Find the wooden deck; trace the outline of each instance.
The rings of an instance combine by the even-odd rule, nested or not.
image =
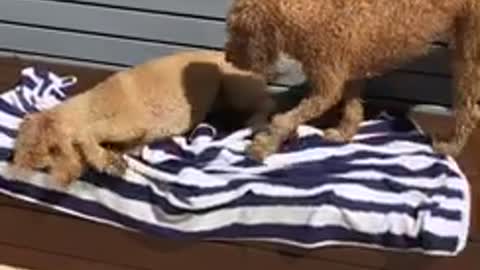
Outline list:
[[[455,258],[434,258],[411,254],[403,254],[366,249],[346,248],[329,248],[308,252],[270,245],[211,242],[173,242],[131,233],[71,217],[4,197],[0,197],[0,264],[5,264],[41,270],[57,270],[170,269],[265,269],[269,267],[277,270],[290,269],[303,269],[350,270],[369,269],[402,270],[406,267],[416,270],[443,270],[452,269],[473,270],[479,268],[480,240],[480,167],[477,156],[480,151],[480,131],[477,131],[462,156],[457,159],[470,180],[472,191],[472,220],[470,240],[465,251]],[[91,86],[108,75],[110,71],[36,62],[35,64],[45,65],[59,74],[75,74],[79,79],[78,90]],[[0,58],[0,89],[7,89],[16,83],[20,69],[33,63],[25,60],[10,58]],[[432,128],[446,130],[451,120],[418,113],[415,117],[427,131]]]

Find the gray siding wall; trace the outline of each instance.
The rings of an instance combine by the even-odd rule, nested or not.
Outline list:
[[[224,16],[232,0],[55,0],[0,0],[0,54],[16,54],[47,57],[53,59],[73,60],[77,63],[91,64],[96,63],[122,68],[140,63],[150,58],[157,57],[180,50],[186,50],[198,48],[221,49],[225,39]],[[397,99],[410,102],[448,105],[450,101],[450,79],[448,59],[448,51],[444,43],[431,44],[435,49],[431,56],[415,61],[379,79],[372,80],[369,86],[368,96],[380,98]],[[291,85],[290,80],[284,80],[277,83],[281,85]]]

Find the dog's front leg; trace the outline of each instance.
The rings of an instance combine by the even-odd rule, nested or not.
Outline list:
[[[322,114],[330,109],[340,101],[345,83],[344,74],[339,72],[335,72],[331,69],[321,68],[323,69],[314,69],[319,72],[310,76],[313,88],[311,94],[306,98],[301,101],[299,105],[283,114],[278,114],[274,116],[267,130],[257,133],[252,142],[248,150],[250,156],[257,160],[262,160],[277,151],[282,143],[294,132],[298,126],[316,118],[321,116]]]
[[[76,180],[82,175],[83,169],[83,165],[81,160],[75,156],[67,156],[61,160],[57,160],[55,164],[51,167],[51,173],[54,180],[62,187],[66,187]]]
[[[123,175],[127,167],[126,161],[122,158],[121,154],[115,152],[111,150],[108,150],[101,146],[100,143],[90,136],[84,136],[79,138],[77,142],[82,152],[87,163],[99,172],[103,172],[114,175],[119,176]]]
[[[324,132],[324,136],[326,140],[337,142],[347,142],[351,140],[357,132],[361,123],[364,119],[364,109],[363,102],[361,96],[363,91],[365,87],[365,81],[361,80],[362,81],[352,81],[348,83],[345,88],[343,100],[343,104],[341,108],[341,112],[342,114],[338,126],[333,128],[326,129]]]
[[[246,123],[247,127],[251,128],[253,134],[263,131],[268,127],[269,121],[270,116],[274,113],[277,107],[275,101],[271,98],[267,98],[256,104],[253,111],[251,116],[247,119]]]

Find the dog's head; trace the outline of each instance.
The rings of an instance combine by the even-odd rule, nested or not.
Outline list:
[[[12,163],[14,170],[21,171],[25,170],[32,171],[32,170],[43,171],[50,174],[56,182],[63,186],[67,185],[80,176],[84,168],[84,162],[79,152],[75,150],[73,145],[70,145],[70,139],[63,130],[60,123],[56,121],[54,116],[47,113],[34,113],[26,116],[20,125],[15,143]]]
[[[61,140],[66,138],[61,138],[60,133],[57,129],[55,121],[50,115],[41,113],[34,113],[25,116],[19,127],[15,143],[13,158],[13,165],[19,168],[34,170],[40,170],[49,171],[55,163],[60,157],[62,151],[60,145]]]
[[[235,66],[240,69],[251,71],[262,75],[268,78],[274,73],[274,65],[280,54],[280,46],[277,29],[267,16],[268,12],[258,8],[253,1],[235,1],[227,16],[227,20],[226,24],[228,37],[225,47],[226,60]]]

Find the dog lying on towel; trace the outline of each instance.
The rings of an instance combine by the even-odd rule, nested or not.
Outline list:
[[[13,169],[46,170],[61,186],[66,186],[79,177],[88,165],[98,171],[121,176],[126,168],[126,162],[122,157],[123,152],[104,145],[115,144],[126,146],[125,151],[170,136],[183,134],[206,119],[207,115],[214,110],[229,109],[249,115],[246,124],[254,128],[264,125],[274,107],[273,101],[265,90],[267,86],[265,80],[252,73],[237,69],[225,62],[223,52],[198,50],[178,53],[151,60],[127,70],[117,72],[87,91],[72,97],[63,103],[47,110],[27,115],[20,125],[14,148],[13,161]]]

